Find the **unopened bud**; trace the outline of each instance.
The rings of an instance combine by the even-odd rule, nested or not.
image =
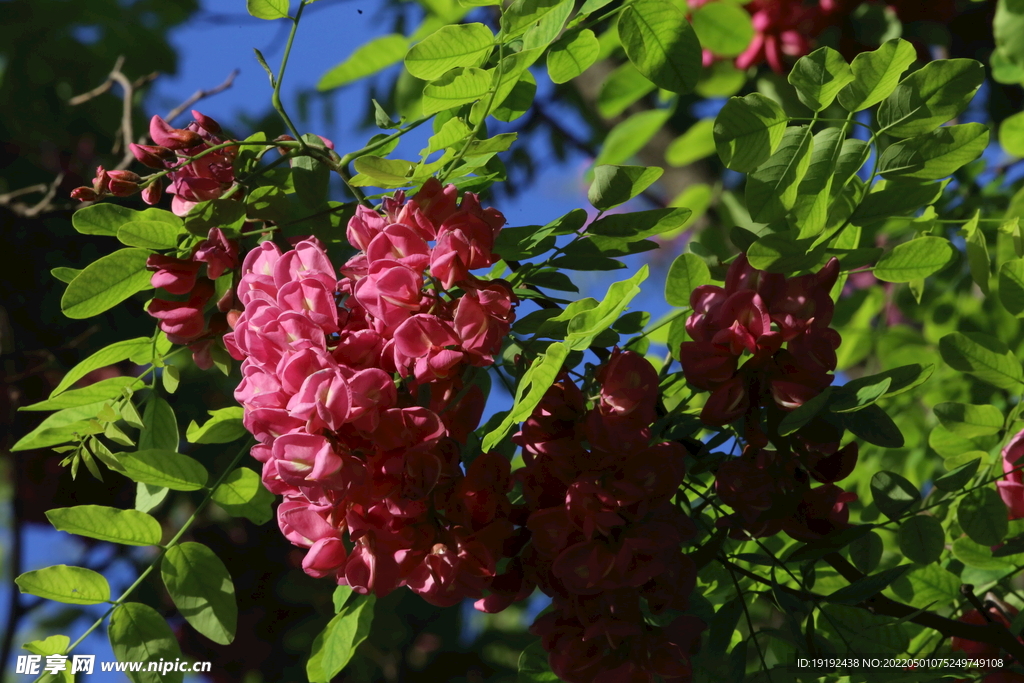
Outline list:
[[[70,194],[71,198],[80,201],[94,201],[98,199],[98,195],[93,188],[83,186],[73,189]]]
[[[219,134],[222,130],[220,124],[212,118],[202,114],[196,110],[192,110],[191,112],[196,122],[205,130],[212,134]]]
[[[156,169],[161,169],[165,168],[165,161],[175,160],[176,156],[173,151],[165,147],[160,146],[131,144],[130,149],[137,160],[148,167]]]
[[[189,130],[172,128],[164,119],[157,115],[151,119],[150,128],[150,136],[156,144],[173,150],[184,149],[194,147],[202,143],[202,139],[196,132]]]
[[[142,189],[142,195],[141,195],[144,202],[150,205],[154,205],[158,203],[162,197],[163,193],[163,186],[161,182],[157,181]]]

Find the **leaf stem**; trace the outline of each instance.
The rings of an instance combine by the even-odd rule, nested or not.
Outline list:
[[[292,20],[292,26],[286,44],[280,67],[277,76],[272,98],[272,105],[279,114],[295,138],[300,144],[303,150],[307,149],[307,146],[285,110],[281,101],[280,92],[290,53],[301,17],[308,0],[301,0],[296,15]]]
[[[111,607],[98,619],[75,641],[67,648],[63,654],[68,654],[73,650],[89,635],[102,624],[115,608],[126,600],[150,574],[162,559],[168,550],[176,545],[212,499],[213,493],[224,480],[236,467],[255,442],[250,438],[239,452],[235,455],[230,464],[220,475],[216,481],[209,489],[203,499],[197,506],[192,514],[168,543],[162,546],[160,551],[150,564],[130,586],[113,602]],[[41,681],[47,675],[43,673],[34,683]]]

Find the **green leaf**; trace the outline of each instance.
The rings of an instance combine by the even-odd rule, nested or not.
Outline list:
[[[708,284],[712,281],[709,268],[703,259],[692,253],[683,253],[675,259],[671,265],[666,279],[665,290],[666,302],[673,306],[686,307],[690,305],[690,294],[699,286]]]
[[[206,485],[208,474],[205,468],[197,461],[190,457],[168,450],[151,449],[132,453],[122,453],[120,457],[128,476],[135,481],[180,491],[199,490]]]
[[[486,71],[476,68],[460,68],[452,70],[428,84],[424,87],[422,100],[423,114],[426,116],[478,100],[485,96],[490,91],[492,80],[491,75]]]
[[[880,131],[899,138],[911,137],[927,133],[960,114],[964,110],[983,81],[985,70],[982,64],[972,59],[950,59],[930,62],[903,80],[882,103],[877,114]]]
[[[657,86],[676,93],[683,94],[691,92],[696,85],[700,75],[702,60],[701,45],[682,11],[667,0],[635,0],[626,5],[619,16],[618,23],[619,36],[627,56],[642,74]]]
[[[866,195],[850,218],[852,225],[867,226],[897,216],[910,216],[925,206],[931,204],[938,199],[947,183],[921,182],[910,180],[881,181]]]
[[[807,171],[799,185],[796,199],[791,214],[791,223],[797,226],[797,240],[819,235],[826,227],[832,195],[831,188],[834,181],[837,163],[840,157],[844,138],[843,130],[836,128],[827,128],[813,136],[812,151]]]
[[[58,410],[86,405],[120,397],[124,388],[139,384],[143,381],[139,378],[130,376],[117,376],[102,380],[81,388],[67,391],[54,398],[20,408],[23,411],[45,411]]]
[[[57,508],[46,511],[46,517],[57,530],[110,542],[136,546],[159,545],[162,537],[162,532],[159,522],[149,515],[135,510],[123,510],[111,507],[92,505],[82,505],[73,507]]]
[[[557,4],[551,11],[544,13],[540,19],[532,24],[522,37],[524,51],[535,49],[545,50],[559,35],[574,8],[574,1],[566,0]]]
[[[691,15],[692,25],[702,47],[721,57],[737,57],[746,50],[755,34],[750,13],[738,5],[730,2],[712,2],[698,7]]]
[[[246,5],[248,13],[254,17],[267,20],[273,20],[288,17],[289,0],[246,0]]]
[[[331,172],[327,165],[311,156],[298,156],[292,160],[292,176],[297,197],[310,209],[320,208],[328,200],[328,191]],[[312,134],[305,134],[302,137],[309,147],[320,149],[323,153],[327,151],[321,139]]]
[[[666,208],[622,214],[614,214],[606,216],[592,223],[586,231],[588,235],[623,239],[634,241],[660,234],[677,228],[689,218],[691,211],[686,208]]]
[[[888,97],[896,87],[902,74],[916,59],[917,54],[912,44],[899,38],[895,38],[884,43],[874,51],[860,53],[854,59],[851,66],[854,80],[840,91],[838,98],[843,107],[849,111],[854,112],[868,108]]]
[[[716,150],[714,135],[714,119],[701,119],[696,122],[684,133],[673,140],[665,150],[665,158],[670,166],[685,166],[714,154]],[[710,7],[714,5],[706,5]]]
[[[165,620],[152,607],[139,603],[128,602],[117,606],[111,615],[108,628],[108,636],[115,656],[119,662],[147,662],[174,661],[181,658],[182,653],[173,633]],[[129,678],[133,683],[181,683],[184,673],[174,671],[164,674],[154,671],[147,671],[148,665],[144,663],[139,672],[126,671]]]
[[[317,84],[317,90],[322,92],[339,87],[373,74],[402,60],[408,49],[408,40],[400,34],[389,34],[374,39],[356,49],[347,59],[324,74]]]
[[[821,605],[820,613],[817,622],[817,630],[830,636],[834,643],[853,652],[861,652],[897,654],[904,653],[910,645],[910,639],[906,631],[892,619],[878,616],[860,608],[834,604]]]
[[[68,267],[58,267],[50,270],[51,275],[56,279],[64,283],[69,283],[82,272],[82,270]]]
[[[492,108],[491,115],[495,119],[506,122],[511,122],[526,113],[532,105],[536,92],[537,86],[535,78],[529,70],[523,72],[518,80],[501,103]]]
[[[864,574],[868,574],[876,569],[881,559],[884,549],[883,541],[877,532],[869,531],[849,544],[849,553],[850,559],[854,566]]]
[[[999,130],[999,143],[1007,153],[1017,157],[1024,157],[1024,112],[1018,112],[1004,119],[1000,125]]]
[[[899,548],[903,555],[913,562],[924,564],[935,562],[939,559],[945,546],[945,533],[940,522],[932,516],[924,514],[920,514],[909,518],[902,523],[898,532]]]
[[[716,147],[719,155],[726,167],[742,173],[750,173],[767,160],[779,146],[786,132],[787,117],[779,105],[773,100],[758,93],[753,93],[741,98],[731,97],[716,117],[713,130]]]
[[[72,224],[78,233],[110,236],[115,237],[120,227],[127,223],[135,221],[156,221],[166,223],[179,229],[183,224],[183,220],[168,211],[154,208],[147,209],[140,212],[118,205],[107,203],[99,203],[77,210],[72,217]]]
[[[194,420],[190,424],[185,435],[189,442],[198,444],[227,443],[234,441],[246,435],[247,431],[242,422],[244,410],[237,406],[217,410],[209,411],[210,418],[200,428]]]
[[[957,521],[967,536],[980,545],[991,546],[1000,544],[1008,531],[1007,508],[999,494],[992,488],[980,488],[969,492],[960,499],[957,508]]]
[[[455,24],[443,26],[410,49],[405,57],[405,67],[413,76],[426,81],[431,81],[440,77],[450,70],[457,67],[478,67],[484,64],[492,51],[495,43],[492,31],[482,23],[469,24]]]
[[[990,547],[979,544],[966,537],[962,537],[953,541],[952,546],[953,556],[969,567],[986,570],[1000,570],[1004,572],[1013,567],[1007,562],[994,556]]]
[[[351,597],[354,592],[350,585],[339,585],[334,591],[332,595],[332,600],[334,607],[336,613],[340,612]]]
[[[643,76],[632,63],[626,62],[611,72],[604,80],[598,93],[597,104],[598,113],[605,118],[611,118],[621,115],[623,111],[642,97],[657,87]]]
[[[551,81],[557,84],[566,83],[586,71],[598,58],[600,51],[600,45],[594,33],[589,29],[584,29],[567,32],[552,44],[547,54],[546,61],[548,73]]]
[[[898,245],[880,258],[874,270],[875,277],[885,282],[907,282],[930,276],[946,267],[955,256],[955,250],[945,238],[926,236]]]
[[[849,585],[833,592],[825,598],[828,602],[849,605],[854,605],[875,596],[895,581],[912,569],[913,565],[907,564],[891,568],[875,574],[862,577]]]
[[[539,640],[530,643],[522,652],[518,661],[518,668],[517,683],[558,683],[562,680],[551,671],[547,654]]]
[[[138,364],[148,362],[151,358],[153,341],[149,338],[140,337],[114,343],[94,353],[77,365],[66,374],[50,395],[51,400],[67,390],[91,371],[129,359]]]
[[[895,396],[910,390],[924,383],[930,377],[934,370],[934,365],[923,366],[919,364],[902,366],[866,377],[859,378],[850,382],[846,386],[852,385],[857,386],[854,382],[872,383],[879,382],[886,378],[890,380],[888,388],[884,393],[885,397]]]
[[[969,333],[954,332],[942,338],[939,344],[939,349],[944,361],[952,368],[964,372],[970,372],[980,379],[1002,389],[1016,390],[1024,377],[1021,365],[1006,345],[993,337],[981,333],[967,332]]]
[[[237,607],[233,582],[227,569],[219,558],[206,546],[196,542],[187,542],[170,547],[161,561],[161,577],[175,605],[188,622],[199,632],[219,644],[226,645],[231,643],[234,639],[237,622]]]
[[[980,210],[977,210],[971,220],[962,227],[961,234],[965,239],[968,263],[972,278],[986,296],[989,292],[989,283],[991,272],[991,264],[986,241],[984,234],[979,228]]]
[[[513,425],[528,418],[539,403],[556,378],[569,352],[569,348],[564,344],[556,342],[550,345],[531,365],[519,381],[513,407],[498,426],[484,437],[481,448],[486,452],[491,450],[506,437]]]
[[[137,482],[136,486],[135,509],[141,512],[147,513],[159,506],[169,493],[169,489],[161,486],[153,486],[145,483]]]
[[[965,486],[973,477],[977,471],[981,463],[981,458],[975,458],[966,463],[955,468],[936,479],[934,482],[935,487],[942,491],[950,492],[959,490]]]
[[[615,322],[631,301],[640,291],[639,285],[648,277],[649,269],[645,263],[632,278],[610,285],[603,300],[595,307],[576,314],[569,322],[565,345],[570,350],[583,350],[590,346],[596,336],[606,330]]]
[[[839,551],[867,535],[874,533],[869,525],[857,525],[834,531],[820,539],[799,545],[786,556],[784,560],[785,564],[800,563],[819,559],[830,553]]]
[[[275,498],[263,485],[259,475],[249,468],[239,467],[231,472],[213,492],[211,499],[233,516],[245,517],[257,525],[261,525],[273,518],[271,506]]]
[[[788,82],[794,87],[801,102],[813,111],[818,112],[827,108],[845,86],[855,80],[850,66],[838,51],[828,47],[821,47],[797,60],[788,77]]]
[[[588,201],[601,212],[624,203],[641,193],[662,175],[663,169],[656,167],[600,165],[594,168],[594,179],[588,192]]]
[[[831,397],[834,387],[827,387],[821,393],[805,402],[794,410],[785,414],[778,427],[780,435],[787,436],[795,432],[809,422],[824,409]]]
[[[406,160],[394,159],[387,159],[370,155],[357,158],[354,162],[355,168],[359,175],[355,176],[352,181],[352,185],[363,186],[369,185],[386,188],[394,188],[407,186],[412,184],[411,177],[415,169],[415,164]],[[365,178],[365,182],[358,180]]]
[[[881,398],[887,394],[892,380],[888,377],[871,376],[853,380],[834,390],[828,407],[831,412],[841,413],[858,411],[876,403]]]
[[[92,317],[109,309],[140,291],[150,288],[151,273],[146,269],[146,262],[151,252],[144,249],[126,248],[105,256],[90,264],[68,286],[61,299],[61,309],[68,318],[81,319]]]
[[[666,122],[672,113],[671,109],[654,109],[634,114],[616,125],[608,134],[594,163],[598,165],[605,164],[619,164],[628,160],[644,147]]]
[[[149,249],[172,249],[176,247],[178,236],[181,232],[181,228],[166,222],[158,221],[139,221],[127,222],[119,227],[117,233],[118,240],[128,246],[139,247]]]
[[[795,204],[800,183],[806,172],[810,163],[813,140],[810,127],[793,127],[786,129],[783,139],[776,152],[763,164],[748,176],[745,194],[748,208],[752,220],[759,223],[767,223],[783,217]]]
[[[66,653],[71,641],[69,637],[62,635],[54,635],[41,640],[32,641],[23,645],[23,648],[32,653],[44,656],[55,654],[62,654]]]
[[[145,429],[141,430],[139,436],[139,450],[155,449],[177,450],[179,443],[178,427],[173,409],[167,401],[158,396],[151,396],[147,403],[143,418]]]
[[[892,520],[896,520],[902,515],[911,511],[919,504],[921,499],[919,490],[910,482],[900,475],[893,472],[879,471],[871,478],[870,485],[874,502],[881,512]]]
[[[546,16],[552,13],[561,13],[566,11],[566,4],[570,5],[569,10],[571,10],[571,0],[515,0],[501,15],[502,38],[507,41],[524,33],[536,24],[544,20]]]
[[[879,169],[880,173],[884,178],[899,177],[933,180],[944,178],[980,156],[987,146],[989,139],[989,128],[978,122],[958,125],[944,126],[923,135],[903,140],[889,146],[881,155]]]
[[[311,683],[330,683],[344,668],[354,655],[357,647],[368,637],[372,623],[376,598],[372,594],[351,599],[314,640],[311,656],[307,663],[307,674]]]
[[[789,235],[776,233],[766,233],[747,248],[747,257],[754,268],[775,273],[788,273],[815,268],[822,262],[826,248],[824,243],[812,249],[811,238],[795,241]]]
[[[97,414],[108,402],[97,402],[90,404],[64,409],[49,416],[33,430],[24,436],[12,446],[10,450],[15,452],[47,447],[71,441],[78,435],[85,435],[98,433],[103,431],[103,427],[94,420]]]
[[[974,405],[951,402],[944,402],[936,405],[933,410],[940,422],[946,429],[955,434],[967,438],[972,438],[994,434],[1002,430],[1004,422],[1003,415],[999,409],[991,405]]]
[[[1008,312],[1017,317],[1024,317],[1024,260],[1018,258],[1004,262],[1000,268],[998,282],[998,289],[999,299]]]
[[[935,602],[946,604],[954,602],[960,595],[959,590],[960,582],[958,578],[936,564],[928,564],[913,571],[908,577],[913,589],[913,598],[909,601],[912,606],[920,608]]]
[[[14,580],[21,592],[68,604],[79,604],[84,605],[101,604],[110,600],[110,590],[108,582],[101,574],[85,568],[63,565],[57,565],[23,573]]]

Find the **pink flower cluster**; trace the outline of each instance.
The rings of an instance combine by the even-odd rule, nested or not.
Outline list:
[[[515,473],[522,483],[531,541],[509,573],[518,577],[509,583],[506,598],[537,585],[553,599],[553,610],[539,617],[530,631],[541,637],[553,671],[568,683],[617,683],[621,681],[689,680],[689,657],[699,645],[703,622],[691,616],[679,616],[662,628],[646,622],[643,606],[655,615],[686,608],[696,580],[696,567],[680,548],[697,531],[689,518],[670,502],[683,480],[685,448],[676,442],[649,445],[658,393],[658,375],[650,363],[636,353],[616,351],[597,373],[598,396],[589,411],[583,393],[566,377],[555,383],[513,440],[522,447],[526,466]]]
[[[842,341],[838,332],[829,328],[835,307],[829,293],[838,278],[839,264],[833,257],[819,273],[792,278],[756,270],[750,266],[744,254],[740,254],[729,268],[724,288],[711,285],[699,286],[691,295],[692,313],[685,326],[692,341],[682,343],[680,357],[686,379],[692,386],[712,392],[700,414],[705,424],[721,426],[745,416],[745,435],[749,443],[763,448],[768,443],[760,427],[762,406],[774,413],[793,410],[829,387],[837,361],[836,350]],[[740,367],[739,361],[745,354],[750,354]]]
[[[405,584],[434,605],[452,605],[467,597],[481,598],[495,577],[498,560],[518,550],[507,497],[512,485],[509,461],[495,454],[480,454],[462,473],[460,448],[480,420],[485,399],[478,386],[462,382],[465,368],[490,364],[513,320],[515,297],[505,283],[478,280],[468,271],[493,263],[492,243],[504,220],[498,211],[481,209],[476,196],[467,193],[459,204],[454,186],[443,188],[434,180],[406,203],[401,193],[384,201],[384,216],[362,207],[348,225],[349,240],[361,251],[337,272],[318,241],[310,239],[283,253],[269,241],[245,256],[238,295],[245,308],[225,342],[233,357],[243,360],[243,380],[234,394],[245,409],[244,423],[260,442],[251,453],[263,463],[263,479],[269,490],[285,497],[278,509],[279,526],[291,543],[308,549],[302,568],[313,577],[329,577],[360,592],[383,595]]]
[[[228,317],[237,314],[234,290],[230,287],[216,303],[217,312],[207,321],[204,311],[215,292],[213,280],[238,267],[238,240],[228,239],[218,227],[209,231],[208,237],[193,248],[189,257],[184,259],[155,253],[147,259],[147,268],[154,272],[150,284],[177,298],[156,297],[149,303],[148,313],[159,320],[159,327],[173,344],[187,344],[193,352],[193,359],[202,370],[213,367],[212,348],[229,328]],[[206,264],[206,277],[200,277],[200,270]]]
[[[131,145],[131,150],[138,161],[151,168],[160,170],[174,168],[167,176],[169,182],[168,192],[173,195],[172,210],[176,215],[185,216],[196,203],[218,198],[234,184],[233,164],[237,153],[237,147],[229,146],[206,154],[187,163],[182,160],[196,156],[223,142],[218,136],[222,131],[221,127],[214,119],[192,110],[194,120],[183,129],[175,129],[158,115],[151,119],[149,133],[155,145]],[[162,180],[156,180],[145,188],[142,197],[147,204],[156,204],[163,195]]]
[[[1001,453],[1004,473],[1004,479],[997,481],[996,485],[1001,497],[1008,509],[1008,518],[1012,520],[1024,518],[1024,472],[1020,469],[1024,464],[1024,430],[1014,436],[1003,449]]]

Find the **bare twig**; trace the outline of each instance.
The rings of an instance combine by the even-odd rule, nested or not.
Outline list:
[[[232,87],[234,80],[239,75],[239,70],[235,69],[229,75],[225,81],[219,85],[213,88],[204,90],[204,89],[199,90],[184,102],[172,110],[165,116],[165,120],[170,122],[197,102]]]

